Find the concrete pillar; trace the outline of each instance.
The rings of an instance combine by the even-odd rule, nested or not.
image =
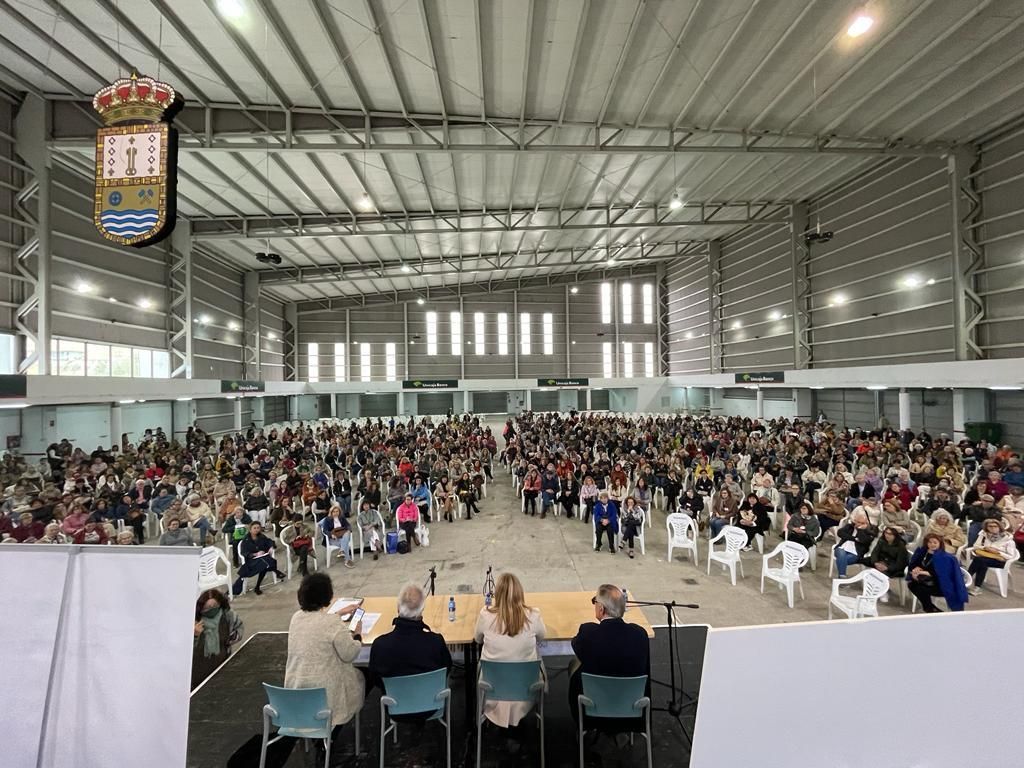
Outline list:
[[[111,403],[110,416],[109,420],[110,426],[110,440],[109,445],[116,445],[119,452],[122,448],[121,437],[123,431],[122,410],[120,403]]]
[[[470,391],[465,391],[464,393],[466,413],[474,413],[474,406],[473,393]]]
[[[257,397],[252,399],[252,413],[251,417],[253,423],[257,429],[263,428],[265,424],[265,399],[262,397]]]
[[[288,421],[299,421],[299,396],[288,396]]]
[[[329,398],[329,411],[327,415],[332,418],[337,418],[337,393],[330,393]],[[399,408],[399,414],[401,411]]]
[[[233,430],[237,432],[242,430],[242,397],[234,397],[232,401],[233,423]]]
[[[592,410],[592,391],[588,388],[586,391],[586,408],[588,411]]]
[[[952,438],[954,442],[966,438],[965,423],[989,420],[991,393],[986,389],[953,389],[953,431]]]
[[[799,418],[807,420],[816,420],[817,415],[814,408],[814,404],[813,391],[809,389],[795,389],[793,391],[793,399],[795,407],[795,415]]]
[[[528,411],[532,410],[532,391],[528,388],[525,392],[525,409]]]
[[[722,388],[712,387],[709,391],[709,404],[712,415],[716,415],[721,414],[724,408],[724,393]]]
[[[764,419],[764,390],[759,387],[756,391],[756,417],[759,419]]]
[[[909,430],[911,427],[911,405],[910,394],[905,388],[901,388],[899,392],[898,399],[899,425],[899,430]]]

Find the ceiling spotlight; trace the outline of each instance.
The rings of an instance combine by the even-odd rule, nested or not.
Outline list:
[[[113,303],[117,303],[117,299],[114,297],[108,297],[108,302]]]
[[[143,309],[151,309],[154,303],[148,298],[141,298],[138,302],[138,306]]]
[[[409,344],[411,345],[415,345],[415,340],[410,340]]]
[[[258,262],[266,264],[279,265],[282,263],[282,258],[279,254],[266,252],[256,252],[256,258]]]
[[[769,319],[773,321],[781,320],[782,315],[777,309],[769,314]]]
[[[570,289],[570,293],[573,294],[578,294],[579,290],[579,287],[574,285]]]
[[[407,264],[402,264],[401,267],[401,272],[406,273],[412,272],[411,267]]]
[[[927,286],[928,285],[934,285],[936,281],[934,278],[931,278],[926,281]]]
[[[905,287],[910,288],[914,288],[919,287],[922,281],[918,276],[914,275],[910,275],[905,277],[902,282]]]
[[[275,340],[277,337],[275,333],[271,332],[270,331],[267,335],[268,340]]]
[[[846,31],[849,37],[859,37],[868,31],[874,25],[874,20],[870,15],[860,14],[851,22]]]
[[[366,191],[363,191],[358,203],[361,210],[367,211],[372,210],[373,206],[372,200]]]
[[[204,314],[199,317],[199,323],[202,325],[207,325],[212,321],[210,315]]]
[[[571,345],[576,345],[576,340],[572,340],[571,343]]]
[[[872,391],[883,391],[888,389],[888,387],[884,385],[869,385],[865,388]]]
[[[245,12],[245,8],[240,0],[217,0],[217,8],[222,15],[230,19],[237,19],[243,16]]]
[[[731,326],[733,330],[734,329],[738,329],[742,328],[742,322],[737,320],[733,322]]]
[[[615,262],[615,258],[611,257],[607,259],[607,265],[610,266],[614,266]]]
[[[846,303],[847,299],[844,294],[835,294],[832,298],[832,304],[837,305],[841,305]]]
[[[237,322],[233,321],[229,321],[228,326],[229,330],[234,331],[235,331],[239,330],[239,326]]]
[[[691,332],[686,332],[685,337],[687,339],[692,339],[693,337],[693,333]]]
[[[670,201],[669,206],[672,210],[676,210],[682,207],[683,203],[677,191],[673,195]]]
[[[83,281],[79,281],[75,286],[75,290],[80,293],[91,293],[93,290],[93,286],[88,283]]]
[[[417,298],[416,302],[418,305],[422,305],[426,302],[425,301],[422,297],[418,297],[420,298]]]

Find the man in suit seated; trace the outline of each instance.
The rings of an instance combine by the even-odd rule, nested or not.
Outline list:
[[[592,600],[597,623],[581,624],[571,644],[579,664],[572,665],[569,686],[570,710],[574,719],[579,719],[578,696],[583,693],[581,673],[613,677],[629,677],[648,676],[645,695],[650,696],[650,655],[649,640],[643,627],[623,621],[626,605],[626,599],[620,587],[603,583]],[[583,722],[586,728],[597,727],[611,731],[643,729],[643,719],[587,719]]]
[[[368,688],[375,685],[384,690],[382,678],[396,677],[420,674],[443,668],[450,671],[452,664],[452,658],[442,635],[431,631],[422,619],[427,595],[419,585],[408,583],[400,591],[398,597],[398,616],[393,620],[394,630],[376,638],[372,644],[367,672]],[[427,712],[420,715],[399,716],[395,720],[416,719],[422,720],[434,713]]]

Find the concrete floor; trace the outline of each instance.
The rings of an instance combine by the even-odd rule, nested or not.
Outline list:
[[[677,609],[678,622],[724,627],[826,619],[831,584],[828,577],[828,548],[820,547],[816,574],[807,569],[803,577],[806,601],[797,596],[794,610],[787,607],[785,593],[769,583],[763,596],[759,590],[761,558],[756,550],[742,554],[746,576],[731,587],[727,572],[714,565],[710,576],[706,575],[706,538],[700,541],[700,567],[695,567],[678,548],[671,563],[667,563],[665,513],[655,510],[647,536],[647,553],[630,561],[624,553],[593,552],[591,527],[577,520],[550,516],[544,520],[523,516],[509,476],[501,466],[495,466],[495,482],[488,487],[488,497],[481,502],[482,516],[430,525],[430,547],[414,549],[411,554],[386,556],[375,562],[367,555],[352,569],[345,569],[337,559],[330,569],[337,595],[377,596],[395,594],[405,581],[426,582],[431,565],[437,568],[436,589],[438,594],[479,593],[488,565],[497,572],[510,569],[521,578],[527,591],[593,591],[600,583],[611,582],[627,588],[632,599],[700,604],[699,610]],[[299,580],[295,578],[275,586],[266,580],[262,597],[248,593],[233,602],[245,624],[246,635],[260,631],[286,631],[293,612],[297,609],[295,594]],[[998,595],[994,578],[990,576],[983,595],[971,598],[969,609],[1024,608],[1024,596],[1011,591],[1007,600]],[[890,604],[880,606],[883,616],[909,612],[894,595]],[[644,608],[652,624],[665,624],[665,610]],[[768,552],[779,539],[773,535],[765,547]],[[491,427],[500,436],[500,423]],[[1016,569],[1018,579],[1024,571]]]

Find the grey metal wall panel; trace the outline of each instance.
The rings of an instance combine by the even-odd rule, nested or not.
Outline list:
[[[397,415],[397,393],[382,393],[370,395],[364,394],[359,396],[360,417],[384,417]]]
[[[1019,129],[1011,134],[982,147],[976,183],[982,198],[980,219],[976,234],[984,249],[984,264],[977,278],[977,288],[985,304],[985,316],[979,328],[979,340],[988,357],[997,358],[1024,356],[1024,272],[1021,268],[1021,257],[1024,252],[1024,130]]]
[[[707,257],[702,255],[669,262],[666,268],[666,293],[665,297],[669,369],[669,375],[679,375],[709,372],[708,325],[709,302],[707,272]]]
[[[409,375],[413,378],[461,378],[461,356],[451,354],[451,330],[450,313],[459,311],[458,301],[439,301],[430,299],[424,305],[410,304],[409,309],[409,327],[410,339],[417,343],[408,349],[409,359]],[[426,314],[432,311],[438,314],[438,342],[437,355],[428,355],[426,327]],[[463,322],[463,337],[465,337],[465,326]]]
[[[360,355],[360,344],[370,344],[373,381],[386,381],[386,343],[396,344],[396,371],[395,380],[402,380],[404,376],[405,361],[403,309],[402,305],[386,305],[350,311],[351,328],[350,333],[351,344],[348,350],[348,358],[350,373],[349,381],[356,381],[361,374]],[[302,338],[305,324],[300,320],[300,338]],[[300,355],[305,352],[304,346],[300,345]],[[343,336],[334,341],[345,341]]]
[[[874,412],[874,393],[866,390],[852,389],[829,389],[815,391],[816,411],[824,411],[826,418],[842,427],[867,430],[877,427]]]
[[[193,298],[192,305],[193,319],[201,321],[193,324],[193,371],[196,378],[240,378],[243,374],[242,358],[243,296],[243,278],[240,272],[228,268],[203,253],[194,250],[192,256],[193,280]]]
[[[591,391],[591,410],[609,410],[610,395],[607,389],[596,389]]]
[[[565,334],[565,299],[564,288],[558,286],[549,288],[534,289],[518,292],[518,308],[520,315],[526,313],[530,314],[530,334],[531,350],[529,355],[524,355],[520,343],[519,376],[525,378],[566,375]],[[552,313],[554,342],[551,355],[545,354],[543,349],[542,320],[543,313]],[[515,320],[519,329],[519,319]]]
[[[753,370],[792,367],[793,361],[791,319],[782,317],[789,314],[791,300],[789,230],[787,225],[744,231],[721,242],[720,282],[723,310],[723,339],[724,371]]]
[[[280,381],[284,379],[284,363],[283,340],[285,328],[284,315],[284,307],[282,303],[263,295],[260,300],[261,350],[261,370],[263,380]]]
[[[498,295],[468,298],[464,300],[464,341],[473,342],[464,346],[466,378],[480,379],[485,378],[513,378],[515,369],[511,332],[507,353],[503,355],[499,354],[498,339],[498,314],[506,314],[508,324],[513,322],[512,303],[511,295]],[[476,351],[475,316],[478,312],[484,315],[484,355],[478,355]],[[425,338],[417,339],[417,344],[425,343]],[[503,400],[500,411],[504,412],[506,404]],[[411,308],[422,309],[414,304]],[[561,353],[564,358],[564,347]]]
[[[932,158],[889,161],[812,203],[810,213],[812,227],[820,220],[821,228],[835,233],[831,242],[812,246],[810,265],[811,299],[811,340],[815,367],[952,360],[951,239],[950,209],[945,162]],[[908,288],[907,279],[914,279],[920,284]]]
[[[449,392],[418,392],[416,395],[416,410],[419,415],[443,415],[453,408],[453,393]]]
[[[560,411],[560,399],[558,391],[534,391],[531,395],[531,407],[533,411]]]
[[[993,410],[994,420],[1003,425],[1003,442],[1009,444],[1019,450],[1024,444],[1024,392],[995,391],[993,395]]]
[[[263,398],[264,416],[264,424],[274,424],[284,422],[288,417],[288,408],[287,397],[279,396],[269,396]]]
[[[601,319],[600,292],[600,282],[585,282],[579,284],[577,294],[570,294],[570,341],[575,341],[571,346],[571,375],[595,378],[604,377],[602,351],[604,342],[614,343],[614,324],[602,324]]]

